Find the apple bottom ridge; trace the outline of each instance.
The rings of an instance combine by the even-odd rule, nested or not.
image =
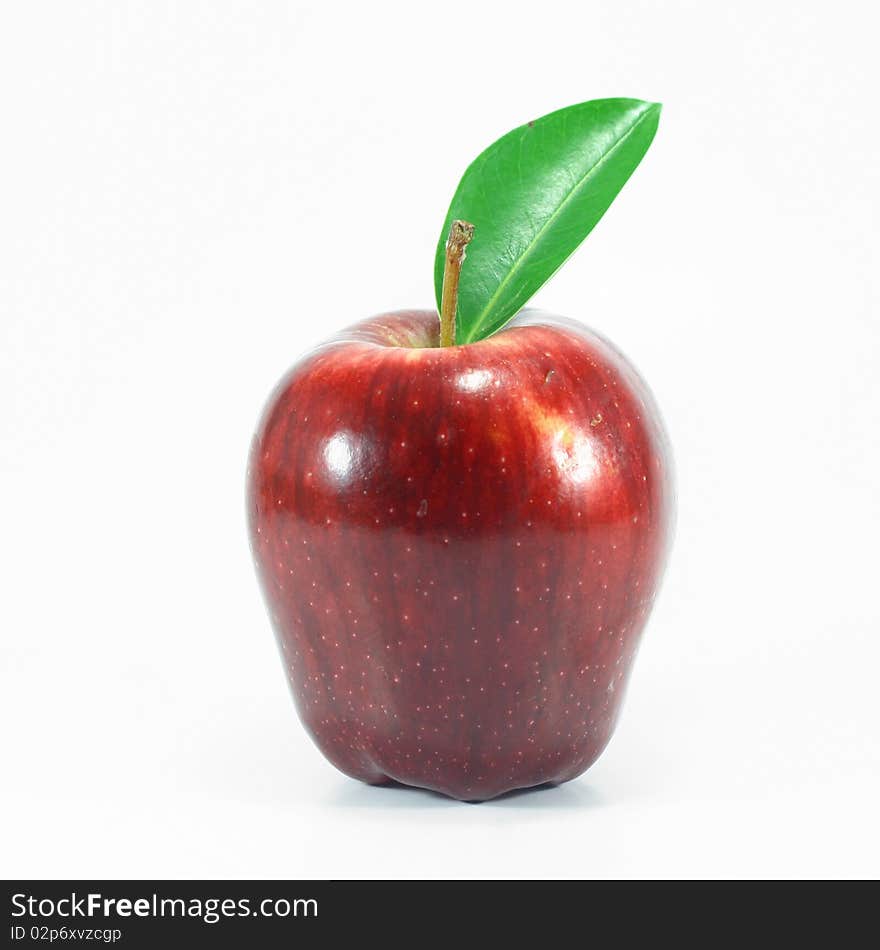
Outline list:
[[[592,734],[577,752],[572,766],[572,746],[510,753],[503,755],[465,757],[449,755],[443,764],[429,764],[443,755],[438,751],[412,749],[411,753],[388,747],[390,743],[376,743],[372,749],[341,747],[340,741],[322,742],[307,725],[307,730],[323,755],[343,774],[370,786],[409,789],[431,792],[465,803],[481,803],[515,792],[561,785],[578,777],[588,770],[602,754],[614,731],[616,721],[610,721],[600,734]],[[423,765],[417,766],[406,761],[417,754]],[[555,760],[568,763],[566,767],[550,764]]]

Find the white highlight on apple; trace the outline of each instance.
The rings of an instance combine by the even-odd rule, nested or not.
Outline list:
[[[557,467],[568,479],[577,484],[587,483],[597,471],[598,463],[593,444],[588,438],[572,432],[567,427],[557,431],[554,437],[552,449],[552,454]]]
[[[483,369],[472,369],[459,374],[456,380],[456,385],[459,390],[472,393],[479,392],[491,385],[493,381],[493,376],[491,371]]]
[[[348,481],[354,475],[356,447],[354,441],[348,433],[338,432],[326,441],[323,450],[324,461],[328,469],[337,480]]]

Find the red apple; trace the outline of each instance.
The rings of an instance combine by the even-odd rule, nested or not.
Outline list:
[[[437,312],[405,311],[368,319],[314,351],[289,371],[269,401],[252,446],[247,500],[253,553],[300,717],[321,750],[342,772],[369,783],[401,782],[467,800],[485,800],[513,789],[573,779],[594,763],[612,734],[641,634],[657,591],[669,540],[673,499],[669,447],[653,398],[629,362],[605,340],[576,323],[525,311],[498,333],[475,344],[439,348]]]

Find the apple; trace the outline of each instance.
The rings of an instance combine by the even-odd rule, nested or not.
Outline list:
[[[370,784],[402,782],[468,801],[482,801],[514,789],[571,780],[595,762],[613,733],[642,632],[658,588],[670,539],[673,499],[670,450],[657,408],[644,382],[620,351],[580,323],[525,310],[496,333],[468,345],[441,346],[437,311],[403,311],[365,320],[303,358],[283,379],[268,403],[254,439],[249,464],[247,503],[253,554],[300,718],[322,752],[341,772]]]
[[[517,127],[490,146],[467,168],[449,207],[433,263],[437,311],[399,311],[363,321],[300,360],[275,389],[256,432],[249,461],[247,501],[253,555],[300,717],[318,746],[340,771],[370,784],[399,783],[431,789],[462,800],[481,801],[518,788],[568,781],[591,766],[612,735],[641,635],[661,578],[669,540],[673,499],[669,445],[653,398],[631,364],[603,338],[577,323],[522,308],[595,226],[637,166],[656,134],[660,104],[617,97],[578,103]]]

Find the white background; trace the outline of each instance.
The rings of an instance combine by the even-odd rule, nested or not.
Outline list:
[[[521,877],[878,875],[880,605],[878,599],[880,358],[876,5],[865,2],[650,2],[434,3],[131,2],[7,3],[0,24],[0,578],[3,876]],[[244,527],[243,478],[250,435],[268,390],[301,352],[354,320],[382,310],[432,304],[432,254],[448,202],[467,162],[508,128],[572,102],[618,94],[666,103],[654,146],[605,219],[535,304],[590,322],[628,352],[655,390],[676,447],[680,500],[677,544],[614,742],[587,775],[565,786],[470,807],[417,791],[364,788],[329,767],[298,726],[252,569]]]

